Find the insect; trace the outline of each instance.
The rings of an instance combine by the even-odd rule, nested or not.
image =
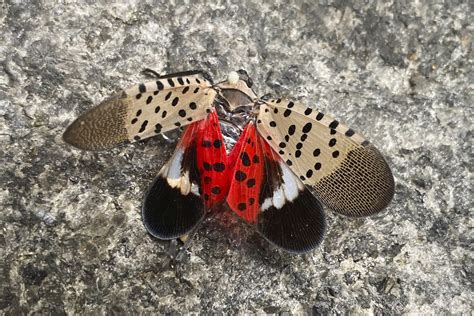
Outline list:
[[[170,240],[190,233],[208,213],[219,205],[225,204],[271,243],[289,252],[302,253],[312,250],[321,243],[326,227],[323,205],[340,214],[353,217],[372,215],[384,209],[392,199],[394,192],[394,181],[390,168],[378,150],[362,136],[335,119],[299,102],[285,99],[258,97],[252,89],[252,80],[244,70],[229,73],[227,80],[214,84],[209,75],[202,71],[191,71],[162,76],[156,75],[156,80],[139,84],[121,92],[88,111],[71,124],[64,134],[64,140],[75,147],[86,150],[104,150],[123,143],[137,141],[181,127],[185,129],[173,155],[160,171],[145,196],[142,209],[143,222],[149,233],[159,239]],[[224,137],[238,139],[231,150],[227,151]]]

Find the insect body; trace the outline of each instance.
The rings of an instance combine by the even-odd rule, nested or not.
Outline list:
[[[322,204],[341,214],[349,216],[366,216],[379,212],[387,206],[394,194],[394,182],[390,169],[379,151],[360,135],[336,120],[314,109],[293,100],[258,98],[252,89],[252,82],[245,71],[241,70],[230,74],[227,80],[214,85],[208,75],[199,71],[188,72],[159,77],[154,81],[137,85],[106,101],[82,115],[65,131],[64,138],[69,144],[85,150],[107,149],[125,142],[133,142],[180,127],[187,126],[172,157],[163,167],[145,196],[142,212],[145,228],[154,236],[161,239],[173,239],[191,232],[211,209],[224,202],[241,218],[252,225],[267,240],[287,251],[299,253],[308,251],[318,246],[322,240],[326,225]],[[239,139],[228,153],[223,135]]]

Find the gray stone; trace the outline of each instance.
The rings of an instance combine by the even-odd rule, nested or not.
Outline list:
[[[177,5],[165,2],[112,5],[9,1],[0,4],[0,183],[0,314],[12,314],[179,313],[190,312],[316,314],[371,313],[468,314],[473,310],[472,156],[473,96],[472,9],[467,1],[397,2],[359,1],[273,1],[229,1]],[[382,214],[364,219],[350,219],[328,212],[328,232],[321,248],[302,256],[289,255],[271,247],[247,225],[226,211],[206,220],[193,239],[186,257],[177,263],[167,261],[168,244],[149,237],[141,223],[140,208],[144,192],[174,147],[159,137],[97,154],[73,149],[60,140],[64,129],[76,116],[120,89],[141,81],[140,71],[147,67],[163,73],[202,68],[219,80],[232,70],[247,68],[259,93],[305,99],[305,103],[331,113],[368,137],[383,153],[393,169],[397,190],[392,204]]]

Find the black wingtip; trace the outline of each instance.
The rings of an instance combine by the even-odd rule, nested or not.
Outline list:
[[[278,209],[273,206],[260,213],[257,224],[257,230],[270,242],[290,253],[300,254],[308,252],[318,247],[323,240],[326,228],[326,222],[325,215],[321,203],[313,196],[309,190],[305,188],[294,201],[285,203],[282,207]]]
[[[149,189],[144,199],[142,210],[142,217],[144,225],[148,232],[154,237],[165,240],[175,239],[193,230],[205,215],[203,202],[201,198],[190,192],[186,195],[182,194],[179,188],[172,188],[164,177],[158,176]]]

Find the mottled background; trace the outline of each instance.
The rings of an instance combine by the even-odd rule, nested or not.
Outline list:
[[[118,5],[102,4],[34,4],[21,1],[0,2],[0,206],[0,314],[49,313],[201,312],[332,313],[469,313],[473,308],[472,134],[473,94],[472,9],[467,1],[349,1],[276,1],[269,5],[257,0],[175,4],[165,1]],[[246,225],[227,212],[206,221],[195,238],[185,259],[179,264],[166,264],[168,244],[152,239],[141,224],[140,209],[143,194],[174,146],[158,138],[100,153],[83,152],[64,145],[61,135],[67,125],[79,114],[120,89],[143,80],[140,71],[147,66],[163,73],[201,68],[209,71],[219,81],[231,70],[246,68],[254,79],[258,93],[304,98],[308,104],[332,114],[367,136],[387,158],[396,178],[396,195],[386,212],[367,219],[348,219],[329,212],[329,229],[322,247],[304,256],[289,255],[271,247]]]

